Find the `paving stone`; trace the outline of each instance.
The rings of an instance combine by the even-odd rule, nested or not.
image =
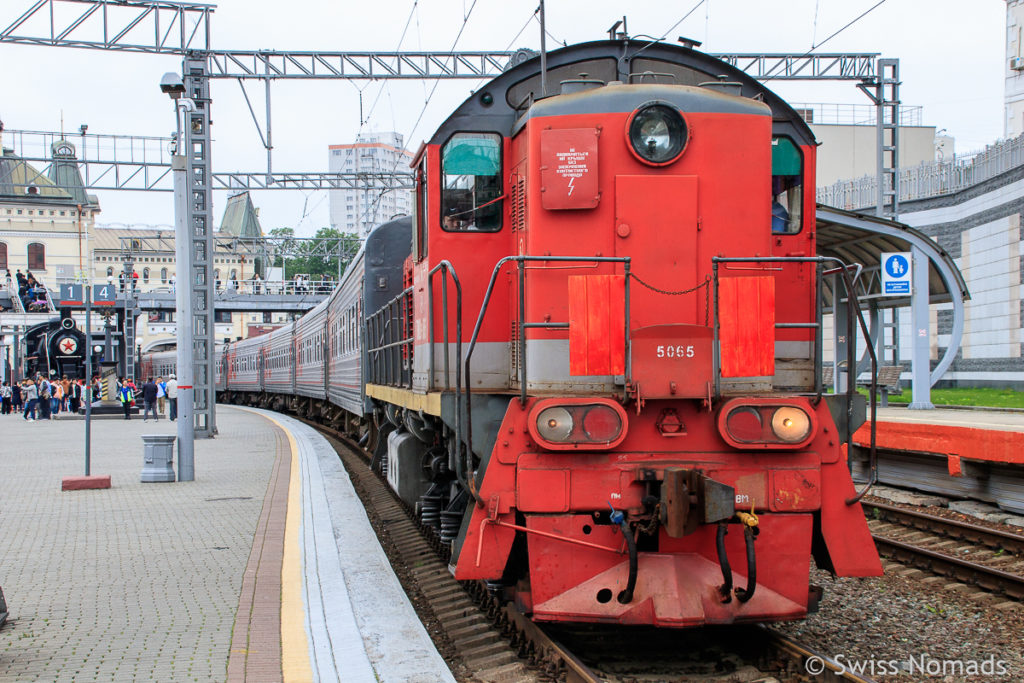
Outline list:
[[[176,434],[176,423],[114,420],[93,422],[91,472],[111,476],[110,489],[61,492],[61,479],[84,474],[84,421],[29,422],[0,415],[0,501],[4,502],[0,531],[0,577],[12,620],[0,630],[0,681],[73,681],[223,680],[242,580],[278,446],[275,428],[254,414],[218,407],[218,438],[195,441],[195,481],[157,484],[139,482],[143,461],[142,434]]]
[[[947,505],[949,499],[944,497],[931,494],[905,490],[876,485],[869,490],[871,495],[893,502],[910,505],[925,506],[933,506],[942,507]]]
[[[948,509],[967,515],[982,518],[986,515],[997,514],[1002,513],[997,506],[977,501],[967,500],[969,501],[953,501],[948,504]]]
[[[1003,522],[1006,524],[1020,527],[1024,527],[1024,516],[1015,515],[1011,515]]]

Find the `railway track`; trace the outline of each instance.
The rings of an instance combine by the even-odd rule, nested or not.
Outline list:
[[[1000,530],[891,505],[875,500],[864,503],[872,534],[882,555],[918,568],[1018,600],[1024,600],[1024,536]]]
[[[302,420],[326,435],[335,447],[367,509],[368,515],[394,564],[413,601],[442,652],[454,653],[465,667],[455,672],[459,679],[495,683],[565,681],[569,683],[603,683],[640,680],[616,671],[620,663],[607,660],[609,650],[635,660],[638,652],[653,652],[651,665],[644,666],[644,680],[683,680],[697,674],[704,680],[734,680],[732,671],[766,672],[750,680],[809,681],[822,679],[808,673],[810,659],[822,670],[832,672],[831,679],[873,683],[871,679],[847,672],[832,660],[767,627],[751,626],[675,631],[576,625],[564,628],[536,623],[512,605],[499,602],[483,583],[457,582],[448,571],[447,558],[435,534],[419,524],[379,477],[371,471],[363,450],[344,434],[314,422]],[[694,661],[687,664],[670,660],[682,650],[690,651]],[[680,639],[694,639],[694,646],[680,646]],[[721,660],[731,661],[723,670]]]

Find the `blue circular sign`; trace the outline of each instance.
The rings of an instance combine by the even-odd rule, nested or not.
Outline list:
[[[889,256],[885,262],[885,269],[889,276],[896,278],[902,278],[906,277],[909,270],[909,265],[907,259],[899,254]]]

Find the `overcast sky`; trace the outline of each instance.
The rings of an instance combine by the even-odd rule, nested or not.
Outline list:
[[[816,50],[820,52],[876,52],[900,59],[903,104],[923,107],[923,122],[954,135],[958,152],[978,149],[1002,136],[1005,41],[1005,0],[888,0]],[[501,50],[520,47],[540,48],[539,23],[530,20],[538,0],[373,0],[221,0],[212,18],[212,44],[215,49],[331,50],[338,51],[449,51],[459,34],[456,50]],[[179,57],[0,44],[0,118],[8,130],[58,130],[75,131],[85,122],[91,133],[167,136],[175,127],[170,102],[157,88],[163,72],[181,70]],[[878,0],[677,0],[673,1],[547,0],[548,49],[561,41],[572,43],[604,38],[612,23],[626,14],[630,34],[675,39],[681,35],[701,41],[706,52],[806,52],[876,4]],[[413,151],[480,82],[441,81],[423,110],[434,82],[376,81],[276,81],[271,88],[275,171],[326,171],[328,145],[351,142],[358,132],[397,130]],[[216,171],[260,171],[266,167],[266,154],[236,82],[215,80],[212,87],[213,163]],[[328,223],[327,192],[269,191],[254,194],[264,229],[289,225],[305,235]],[[171,225],[174,216],[169,193],[99,192],[102,224]],[[772,87],[792,102],[867,103],[852,82],[802,84],[776,81]],[[0,0],[0,31],[32,5],[33,0]],[[249,85],[250,97],[262,123],[264,104],[262,86]],[[219,223],[227,195],[217,192],[214,211]],[[370,120],[360,128],[359,92]],[[671,27],[696,7],[684,22]]]

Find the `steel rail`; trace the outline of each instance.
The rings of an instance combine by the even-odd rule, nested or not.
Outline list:
[[[808,660],[816,658],[821,662],[825,670],[830,671],[837,679],[861,683],[876,683],[875,679],[860,675],[847,669],[830,657],[800,644],[779,632],[762,624],[757,625],[777,648],[792,656],[801,658],[805,666]]]
[[[975,542],[994,549],[1002,549],[1010,553],[1024,555],[1024,535],[982,526],[963,521],[941,517],[872,500],[863,504],[867,508],[872,508],[878,511],[877,519],[890,521],[921,530],[940,534],[947,537]]]
[[[974,562],[924,548],[876,534],[872,534],[880,553],[898,560],[910,563],[916,567],[958,580],[994,592],[998,592],[1017,600],[1024,600],[1024,576],[1004,571]]]
[[[566,683],[603,683],[604,679],[599,676],[563,645],[550,636],[540,625],[521,612],[513,604],[508,604],[503,609],[505,615],[534,645],[537,650],[543,652],[546,659],[562,663],[566,676]]]

